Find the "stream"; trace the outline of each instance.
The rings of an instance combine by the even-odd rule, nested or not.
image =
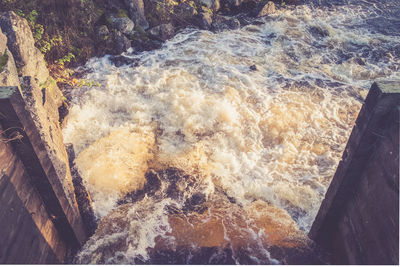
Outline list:
[[[123,54],[135,63],[115,67],[109,56],[91,59],[84,68],[88,71],[85,78],[101,86],[74,88],[68,123],[63,131],[65,143],[73,143],[77,157],[75,162],[91,195],[96,216],[100,221],[98,230],[75,256],[74,263],[141,264],[145,263],[250,264],[284,264],[305,258],[312,260],[312,243],[307,236],[342,154],[358,113],[373,81],[384,79],[400,79],[400,6],[396,0],[311,1],[306,4],[279,10],[274,14],[239,29],[215,33],[192,29],[183,30],[157,50],[138,53],[132,50]]]

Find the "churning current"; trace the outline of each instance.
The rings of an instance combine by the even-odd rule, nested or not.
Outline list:
[[[81,87],[74,90],[69,120],[63,131],[65,142],[73,144],[77,155],[76,164],[91,195],[96,215],[100,220],[99,228],[76,256],[74,262],[82,263],[285,263],[285,254],[307,250],[310,243],[306,237],[339,161],[359,110],[372,82],[379,79],[400,79],[400,13],[397,1],[355,1],[320,1],[282,10],[253,24],[234,30],[216,33],[190,29],[184,30],[155,51],[138,53],[131,51],[123,54],[137,63],[116,67],[107,57],[91,59],[86,66],[89,71],[85,78],[101,83],[100,87]]]

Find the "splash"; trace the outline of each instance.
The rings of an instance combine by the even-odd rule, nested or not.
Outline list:
[[[148,168],[147,163],[152,156],[151,149],[154,144],[154,135],[151,133],[134,133],[126,128],[121,128],[98,140],[79,154],[77,161],[77,167],[86,181],[88,186],[88,190],[97,193],[93,195],[93,199],[96,211],[101,215],[106,215],[107,210],[107,206],[114,204],[118,199],[129,192],[141,189],[145,183],[144,175]]]
[[[76,162],[94,200],[96,214],[102,219],[99,229],[77,256],[78,263],[156,263],[159,258],[166,262],[193,263],[202,258],[215,263],[272,263],[285,260],[275,248],[307,248],[305,234],[310,228],[339,160],[363,100],[372,81],[383,78],[400,78],[399,69],[400,65],[399,34],[380,31],[370,25],[369,18],[379,16],[377,9],[355,4],[334,6],[299,6],[264,19],[262,25],[248,25],[238,30],[216,33],[194,30],[185,30],[166,43],[160,50],[138,54],[131,52],[124,55],[138,60],[138,66],[115,67],[107,57],[93,59],[85,66],[90,70],[87,78],[102,83],[100,88],[79,88],[75,90],[69,121],[64,131],[65,141],[73,143],[78,155]],[[196,209],[188,207],[195,195],[201,200]]]

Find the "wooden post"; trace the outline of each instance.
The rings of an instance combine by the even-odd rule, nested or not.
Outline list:
[[[333,264],[398,264],[399,260],[399,129],[400,99],[400,81],[384,81],[373,84],[362,108],[359,114],[336,172],[325,196],[315,220],[308,236],[320,245],[331,251]]]
[[[68,198],[52,161],[49,156],[46,146],[41,137],[41,133],[35,124],[32,115],[28,110],[18,87],[0,87],[0,123],[3,129],[3,133],[12,145],[18,157],[23,164],[26,171],[29,175],[33,184],[39,193],[49,217],[53,223],[59,234],[66,244],[69,249],[76,250],[84,243],[87,238],[77,206],[73,206]]]

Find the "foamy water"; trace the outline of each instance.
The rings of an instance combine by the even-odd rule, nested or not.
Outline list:
[[[279,263],[270,256],[268,247],[272,244],[287,247],[303,238],[301,233],[309,230],[338,163],[363,100],[373,80],[388,78],[399,78],[400,34],[380,31],[368,26],[368,20],[380,16],[379,6],[371,6],[364,3],[364,7],[352,4],[329,7],[299,6],[264,19],[262,25],[249,25],[238,30],[213,33],[207,31],[189,30],[180,33],[158,50],[139,54],[127,53],[126,56],[138,59],[140,65],[115,67],[107,57],[91,60],[87,65],[90,71],[86,78],[100,82],[102,87],[75,88],[68,124],[63,132],[66,143],[73,143],[77,157],[76,163],[93,198],[96,215],[103,219],[100,228],[77,256],[77,262],[134,263],[151,259],[150,248],[165,246],[170,250],[179,247],[230,247],[234,263],[242,263],[237,255],[239,248],[245,247],[255,263]],[[154,172],[158,175],[169,168],[179,170],[179,179],[163,178],[157,192],[148,195],[134,203],[123,205],[112,211],[126,194],[146,186],[146,173]],[[185,208],[194,195],[201,193],[206,211],[191,210],[188,214]],[[215,235],[208,237],[197,236],[207,229],[215,229]],[[171,207],[179,212],[178,220]],[[278,232],[282,228],[288,228],[287,232]],[[190,231],[177,230],[192,227]],[[258,70],[250,70],[253,64]],[[282,239],[285,234],[290,240]]]

